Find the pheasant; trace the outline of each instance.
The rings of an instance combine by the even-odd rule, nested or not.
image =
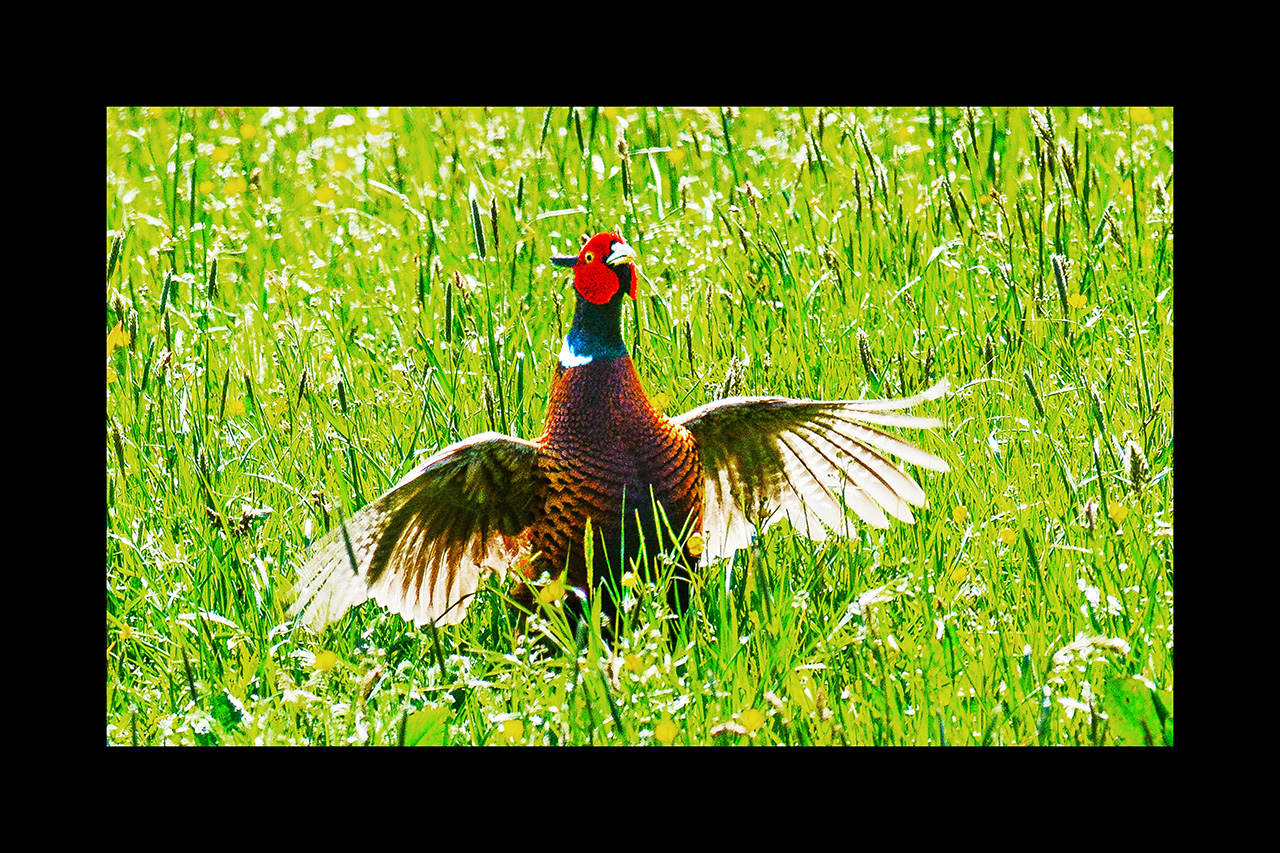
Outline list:
[[[911,506],[926,506],[923,489],[885,454],[926,469],[949,471],[946,461],[883,432],[878,426],[932,428],[941,422],[898,412],[947,393],[946,380],[911,398],[879,401],[815,401],[769,396],[724,398],[669,419],[645,395],[620,331],[624,298],[636,298],[636,252],[615,233],[600,233],[588,241],[576,256],[553,256],[553,264],[572,269],[576,301],[573,323],[562,345],[549,396],[545,432],[533,442],[489,431],[449,445],[415,467],[394,487],[328,533],[299,573],[299,595],[289,613],[316,632],[369,597],[411,622],[440,625],[460,623],[476,590],[489,573],[520,577],[512,599],[529,611],[537,595],[529,583],[548,573],[585,600],[599,586],[611,611],[607,588],[617,589],[624,572],[662,552],[678,554],[676,584],[687,583],[689,570],[745,548],[756,533],[787,517],[795,531],[817,541],[848,530],[847,508],[868,525],[887,529],[889,516],[912,524]]]

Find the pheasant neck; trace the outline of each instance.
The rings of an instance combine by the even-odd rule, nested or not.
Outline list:
[[[576,304],[574,318],[560,355],[561,364],[567,368],[581,366],[597,359],[614,359],[627,355],[628,351],[622,339],[621,330],[621,309],[625,294],[620,292],[605,305],[597,305],[589,302],[580,294],[576,294]]]

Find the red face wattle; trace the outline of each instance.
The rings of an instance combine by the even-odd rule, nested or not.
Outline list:
[[[576,258],[553,258],[553,262],[565,266],[573,266],[575,289],[589,302],[599,305],[607,304],[617,293],[621,282],[619,274],[620,268],[629,268],[630,276],[629,296],[635,299],[638,275],[632,259],[636,254],[618,235],[611,233],[601,233],[592,238],[582,249]]]

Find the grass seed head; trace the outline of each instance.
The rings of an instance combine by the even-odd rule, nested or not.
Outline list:
[[[1149,476],[1149,469],[1145,455],[1140,445],[1135,440],[1131,439],[1125,444],[1125,467],[1131,487],[1136,492],[1140,492],[1146,484]]]
[[[877,369],[870,346],[868,337],[865,330],[859,329],[857,334],[859,354],[865,371],[868,377],[874,381],[878,373]]]

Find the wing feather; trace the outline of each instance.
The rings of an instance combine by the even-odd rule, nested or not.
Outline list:
[[[904,414],[898,411],[943,396],[949,387],[945,380],[926,391],[904,399],[867,401],[817,401],[770,397],[733,397],[705,405],[672,420],[694,434],[704,468],[705,488],[703,512],[704,562],[728,555],[749,543],[757,527],[763,530],[786,517],[798,532],[819,541],[833,532],[847,535],[850,511],[865,523],[887,529],[890,516],[908,524],[914,521],[910,506],[927,506],[925,491],[889,455],[918,467],[945,472],[950,466],[942,459],[878,428],[932,428],[942,425],[938,419]]]
[[[289,612],[314,632],[342,616],[349,608],[371,598],[407,620],[418,623],[455,624],[463,618],[472,595],[490,572],[502,575],[529,552],[526,535],[542,485],[537,472],[537,444],[488,431],[445,448],[411,470],[397,485],[330,532],[318,545],[299,573],[299,595]]]

